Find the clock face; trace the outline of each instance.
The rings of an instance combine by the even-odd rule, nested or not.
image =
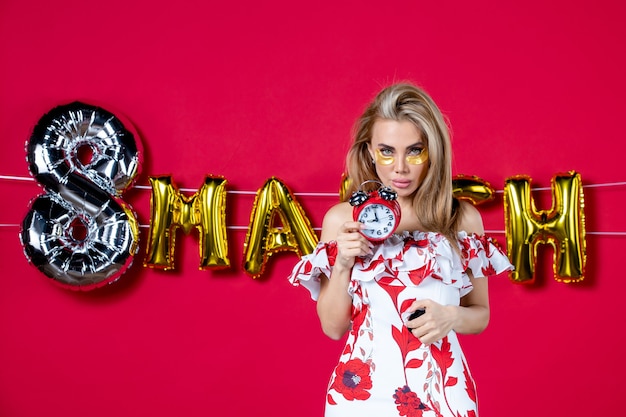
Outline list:
[[[361,230],[362,234],[371,239],[376,240],[382,240],[394,233],[396,226],[396,216],[392,209],[382,204],[373,203],[365,206],[360,212],[356,221],[363,223],[366,227]]]

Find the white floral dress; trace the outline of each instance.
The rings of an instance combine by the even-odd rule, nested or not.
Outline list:
[[[330,379],[326,401],[325,416],[375,416],[379,417],[402,416],[416,417],[420,416],[471,417],[477,415],[477,399],[475,385],[454,330],[441,340],[430,345],[423,345],[406,326],[407,310],[415,299],[430,299],[445,305],[459,305],[460,298],[472,290],[470,279],[465,271],[469,269],[475,278],[498,274],[513,268],[507,258],[489,237],[458,233],[458,242],[464,261],[460,260],[446,238],[442,234],[426,232],[405,233],[401,235],[394,235],[375,247],[373,256],[358,258],[353,270],[348,292],[352,297],[352,327],[339,361]],[[330,277],[337,251],[335,242],[320,242],[314,252],[303,257],[294,268],[289,278],[293,285],[301,285],[309,290],[313,299],[318,299],[321,278]]]

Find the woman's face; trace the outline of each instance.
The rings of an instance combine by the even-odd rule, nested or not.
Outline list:
[[[409,121],[398,121],[383,119],[375,122],[372,131],[372,138],[368,149],[375,163],[376,171],[382,183],[390,187],[398,193],[398,199],[404,199],[411,197],[416,191],[426,175],[429,166],[427,145],[417,128]]]

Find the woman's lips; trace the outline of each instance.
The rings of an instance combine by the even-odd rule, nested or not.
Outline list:
[[[411,182],[410,180],[396,179],[391,181],[394,187],[401,189],[402,189],[406,188],[410,186]]]

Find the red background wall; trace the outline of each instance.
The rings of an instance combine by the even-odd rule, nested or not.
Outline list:
[[[501,191],[507,176],[529,174],[537,187],[548,187],[554,174],[575,169],[583,178],[588,236],[588,267],[583,283],[565,284],[552,280],[552,250],[541,249],[535,285],[513,284],[505,274],[491,280],[492,322],[482,335],[462,338],[479,388],[482,417],[616,414],[621,408],[621,376],[626,370],[620,334],[624,324],[620,307],[626,285],[621,264],[624,236],[605,233],[626,231],[622,205],[626,200],[624,186],[591,187],[625,180],[623,135],[619,130],[625,109],[625,6],[620,1],[457,1],[319,1],[311,3],[238,1],[222,3],[184,0],[165,4],[151,1],[3,0],[0,4],[0,174],[29,177],[23,144],[38,119],[54,106],[76,100],[97,104],[129,118],[140,133],[145,152],[139,184],[147,185],[148,177],[171,174],[180,187],[198,189],[205,175],[224,175],[231,191],[256,191],[271,175],[281,179],[296,193],[337,193],[352,122],[382,85],[408,78],[428,89],[454,126],[455,174],[478,175]],[[286,277],[298,257],[291,252],[273,255],[262,278],[253,281],[241,268],[243,243],[255,195],[228,194],[230,271],[199,271],[196,238],[178,236],[176,272],[161,272],[142,267],[147,231],[142,229],[142,249],[130,271],[114,284],[85,294],[60,289],[26,262],[17,235],[30,199],[41,191],[35,182],[2,180],[0,213],[0,416],[55,416],[321,416],[326,384],[342,345],[323,336],[307,291],[289,286]],[[488,230],[505,245],[502,193],[492,203],[480,207]],[[338,200],[334,197],[304,196],[298,198],[314,226],[319,228],[324,211]],[[136,209],[141,224],[149,225],[149,190],[133,189],[123,197]],[[538,204],[549,208],[550,192],[538,191]]]

